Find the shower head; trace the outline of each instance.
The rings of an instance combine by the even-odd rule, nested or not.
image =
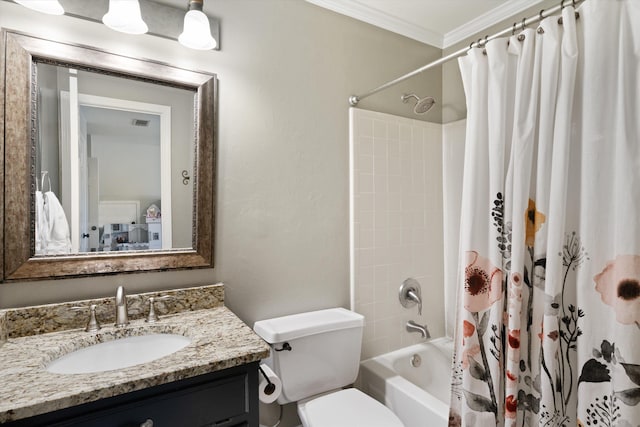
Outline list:
[[[414,94],[404,94],[401,98],[404,103],[407,103],[410,98],[416,98],[416,103],[413,110],[415,114],[421,115],[427,113],[435,104],[435,99],[432,97],[428,97],[420,98]]]

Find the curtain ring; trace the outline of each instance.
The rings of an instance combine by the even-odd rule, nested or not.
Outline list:
[[[526,18],[523,18],[521,25],[522,25],[522,29],[523,31],[526,27]]]
[[[516,29],[517,23],[514,23],[512,29],[512,36],[515,35],[516,31]]]
[[[487,35],[485,35],[484,42],[483,46],[484,44],[485,48],[489,40],[488,39],[489,36]]]
[[[542,9],[543,10],[540,10],[539,15],[539,19],[541,22],[544,18],[543,14],[545,10],[546,9]]]
[[[473,44],[476,43],[472,41],[470,44],[469,49],[469,50],[473,49]]]
[[[576,4],[576,0],[572,0],[572,6],[575,10]]]

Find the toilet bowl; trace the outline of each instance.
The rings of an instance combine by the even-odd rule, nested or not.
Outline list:
[[[355,388],[343,388],[355,382],[359,367],[364,317],[341,307],[297,314],[259,321],[254,324],[254,331],[271,345],[271,357],[264,361],[279,377],[282,383],[282,393],[277,400],[281,404],[297,402],[299,415],[304,427],[403,427],[402,423],[392,411],[379,402]]]

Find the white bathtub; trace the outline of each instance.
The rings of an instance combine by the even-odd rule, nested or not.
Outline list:
[[[359,386],[364,392],[383,403],[399,416],[406,427],[446,427],[448,423],[452,345],[450,338],[443,337],[404,348],[366,360],[361,363]],[[420,367],[412,367],[411,360],[415,354],[421,358]]]

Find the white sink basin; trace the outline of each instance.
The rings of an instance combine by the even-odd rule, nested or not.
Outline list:
[[[70,374],[93,373],[121,369],[148,362],[167,356],[187,346],[192,341],[185,336],[173,334],[149,334],[145,335],[123,338],[97,344],[71,352],[52,361],[47,367],[48,372],[63,374]]]

